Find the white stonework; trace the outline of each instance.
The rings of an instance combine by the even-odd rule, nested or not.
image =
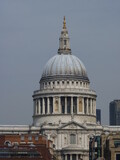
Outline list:
[[[88,160],[89,154],[89,137],[93,135],[98,132],[100,134],[102,131],[102,126],[96,124],[96,92],[90,89],[90,84],[84,64],[77,57],[72,54],[70,47],[70,41],[67,30],[66,25],[65,19],[64,17],[63,27],[59,41],[59,45],[58,54],[51,58],[46,64],[43,70],[42,76],[40,80],[40,89],[34,92],[33,96],[34,106],[33,122],[34,126],[41,126],[41,133],[47,135],[48,138],[53,141],[56,156],[60,159],[67,160]],[[38,106],[39,105],[40,111],[38,115]],[[40,102],[40,105],[38,103],[36,102]]]
[[[58,159],[63,160],[89,160],[89,138],[95,135],[99,135],[103,132],[107,133],[113,131],[111,132],[116,132],[120,131],[120,127],[102,126],[96,123],[96,92],[90,89],[90,84],[85,67],[81,61],[77,57],[73,56],[70,47],[70,41],[67,30],[66,25],[65,19],[64,17],[63,27],[59,41],[59,45],[58,54],[51,58],[44,67],[42,76],[40,80],[40,90],[34,91],[33,98],[33,125],[29,126],[30,125],[0,125],[0,134],[16,134],[37,133],[45,135],[51,140],[53,141],[55,153]]]

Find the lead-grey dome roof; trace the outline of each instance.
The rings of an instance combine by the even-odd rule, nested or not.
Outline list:
[[[76,78],[87,80],[89,81],[88,78],[86,70],[84,65],[80,60],[80,59],[73,55],[69,54],[61,54],[59,55],[60,54],[56,55],[49,60],[46,64],[43,70],[42,79],[54,78],[58,79],[59,78],[64,79],[62,78],[67,78],[71,79],[75,78],[76,80]]]
[[[89,81],[85,67],[81,61],[80,60],[80,59],[75,56],[74,57],[71,53],[70,44],[69,40],[70,41],[68,34],[68,30],[67,32],[65,17],[64,16],[63,28],[61,32],[61,35],[59,39],[59,45],[58,54],[51,58],[46,64],[43,70],[43,72],[42,76],[41,81],[44,80],[43,81],[63,79],[68,79],[68,80],[72,79],[75,80],[73,79],[79,80],[77,79]]]

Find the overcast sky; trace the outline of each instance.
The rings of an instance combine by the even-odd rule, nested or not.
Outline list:
[[[66,21],[70,39],[72,54],[80,58],[86,68],[91,84],[91,89],[95,90],[97,94],[97,108],[102,109],[102,124],[109,124],[109,102],[115,99],[120,99],[120,0],[58,0],[0,0],[0,124],[32,124],[33,106],[32,97],[33,91],[39,89],[39,82],[44,65],[49,59],[57,53],[59,42],[59,38],[62,27],[64,14],[66,17]]]

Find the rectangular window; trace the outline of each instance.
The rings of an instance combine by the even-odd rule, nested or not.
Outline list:
[[[116,154],[116,160],[120,160],[120,154]]]
[[[30,141],[32,140],[32,136],[30,134],[28,137],[29,142]]]
[[[39,137],[37,136],[35,136],[35,140],[38,141]]]
[[[70,137],[70,144],[76,144],[76,135],[75,134],[71,134]]]
[[[68,44],[66,42],[68,41],[64,40],[64,45]]]
[[[115,140],[114,143],[114,144],[116,148],[119,147],[120,147],[120,141],[118,140],[119,141]]]
[[[24,135],[21,135],[21,141],[24,141]]]

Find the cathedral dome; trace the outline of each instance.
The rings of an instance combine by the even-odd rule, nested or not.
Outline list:
[[[61,77],[61,78],[65,77],[69,78],[68,77],[74,78],[72,77],[76,78],[75,77],[77,78],[84,79],[88,80],[87,73],[84,65],[80,60],[80,59],[73,55],[69,54],[59,54],[57,55],[56,55],[49,60],[46,64],[43,70],[42,78],[53,77],[53,76],[57,77]]]
[[[40,86],[39,90],[34,91],[33,99],[34,101],[34,106],[33,123],[37,126],[42,126],[53,128],[58,126],[59,129],[62,124],[63,126],[69,122],[74,122],[74,121],[78,123],[83,124],[89,123],[96,124],[96,93],[90,89],[90,81],[89,81],[85,67],[81,60],[72,54],[70,46],[70,41],[68,33],[66,26],[65,17],[64,18],[63,26],[59,40],[59,43],[58,54],[54,55],[53,57],[49,59],[45,66],[44,66],[42,75],[39,84],[41,85]]]
[[[75,56],[71,54],[70,44],[69,40],[70,41],[68,33],[66,26],[65,16],[64,18],[63,27],[61,33],[61,35],[59,39],[59,45],[58,54],[53,57],[48,61],[43,70],[43,72],[41,80],[45,80],[45,81],[54,79],[56,80],[61,79],[69,79],[74,80],[74,79],[78,80],[82,80],[89,81],[88,76],[87,78],[87,73],[84,65],[80,60],[80,59]]]

